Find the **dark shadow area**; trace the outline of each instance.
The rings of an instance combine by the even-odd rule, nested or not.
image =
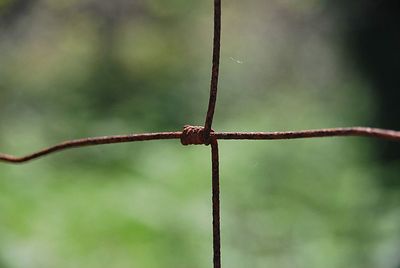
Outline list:
[[[371,122],[373,126],[384,128],[400,130],[400,103],[399,105],[400,93],[399,89],[400,81],[400,1],[394,0],[384,0],[380,1],[372,0],[365,0],[361,1],[332,1],[332,4],[336,6],[338,14],[344,18],[344,29],[346,49],[348,49],[349,56],[363,77],[372,84],[374,91],[377,115]],[[400,160],[400,144],[384,141],[374,141],[378,155],[378,160],[386,164],[390,164]],[[389,187],[395,186],[400,188],[400,182],[398,174],[400,166],[383,175],[385,185]]]

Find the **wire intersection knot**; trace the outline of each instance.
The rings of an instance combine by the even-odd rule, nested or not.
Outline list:
[[[207,138],[205,135],[205,131],[204,127],[200,126],[197,126],[185,125],[183,129],[182,133],[180,137],[181,143],[183,145],[209,145],[210,143],[210,137]],[[213,130],[210,131],[213,132]]]

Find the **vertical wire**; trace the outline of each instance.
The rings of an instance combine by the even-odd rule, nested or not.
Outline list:
[[[208,108],[204,128],[204,135],[206,143],[209,144],[210,139],[210,135],[215,108],[217,95],[219,73],[220,51],[221,27],[221,0],[214,0],[214,26],[213,49],[212,70],[211,77],[210,94]]]
[[[216,138],[212,138],[211,142],[212,174],[212,214],[213,236],[213,262],[214,268],[221,268],[221,255],[220,250],[221,246],[220,237],[220,196],[219,173],[219,160],[218,143]]]

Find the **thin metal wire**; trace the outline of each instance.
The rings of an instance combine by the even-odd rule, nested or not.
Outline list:
[[[348,128],[339,128],[325,129],[307,130],[295,131],[273,132],[211,132],[210,137],[213,138],[227,140],[277,140],[288,139],[311,138],[325,137],[344,136],[358,136],[378,138],[400,142],[400,131],[388,130],[376,128],[360,127],[352,127]],[[0,153],[0,161],[11,163],[23,163],[47,155],[64,150],[74,148],[98,145],[104,144],[123,143],[141,141],[172,139],[181,139],[183,131],[178,132],[168,132],[152,133],[134,134],[111,136],[93,137],[66,141],[21,157]]]
[[[90,146],[106,144],[122,143],[140,141],[156,140],[171,139],[176,139],[180,137],[182,132],[163,132],[159,133],[151,133],[135,134],[121,135],[111,136],[93,137],[74,140],[65,141],[50,147],[37,151],[31,154],[20,157],[0,153],[0,161],[12,163],[23,163],[37,158],[67,149],[74,148]]]
[[[211,137],[211,145],[212,167],[212,211],[213,241],[213,262],[214,268],[221,268],[221,256],[220,225],[220,190],[219,167],[219,161],[218,142],[216,137]]]
[[[400,131],[389,130],[376,128],[362,127],[350,127],[346,128],[332,128],[324,129],[306,130],[294,131],[272,132],[215,132],[214,134],[218,139],[241,140],[281,140],[288,139],[311,138],[329,137],[342,136],[351,136],[370,137],[389,140],[396,141],[400,141]]]
[[[212,68],[209,101],[204,128],[204,137],[207,145],[210,143],[210,136],[215,108],[217,95],[219,74],[220,50],[221,28],[221,0],[214,0],[214,26],[213,49]]]
[[[213,49],[212,69],[209,101],[203,133],[203,141],[207,146],[211,141],[212,165],[212,190],[213,224],[213,260],[214,268],[220,268],[221,264],[220,245],[221,247],[220,236],[220,212],[219,189],[219,167],[218,144],[217,139],[215,136],[211,138],[212,131],[212,123],[215,109],[218,87],[220,54],[221,24],[221,0],[214,0],[214,26]]]

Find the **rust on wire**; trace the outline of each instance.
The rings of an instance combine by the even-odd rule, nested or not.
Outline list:
[[[221,0],[214,0],[214,26],[213,49],[212,66],[211,81],[210,90],[209,101],[204,128],[204,136],[206,141],[206,145],[210,143],[210,136],[214,114],[216,102],[218,86],[219,73],[220,51],[221,27]]]
[[[350,127],[346,128],[332,128],[324,129],[306,130],[294,131],[272,132],[216,132],[215,134],[218,139],[236,140],[280,140],[289,139],[312,138],[328,137],[343,136],[352,136],[369,137],[389,140],[396,141],[400,141],[400,131],[389,130],[376,128],[362,127]]]
[[[376,128],[360,127],[352,127],[348,128],[338,128],[294,131],[274,132],[211,132],[211,138],[226,140],[278,140],[289,139],[312,138],[326,137],[343,136],[354,136],[369,137],[390,140],[400,142],[400,131],[389,130]],[[104,144],[123,143],[141,141],[172,139],[180,139],[184,145],[186,138],[182,135],[190,135],[184,132],[168,132],[152,133],[134,134],[111,136],[94,137],[75,140],[66,141],[22,157],[18,157],[6,154],[0,154],[0,161],[12,163],[21,163],[64,150],[72,148],[84,147]],[[198,143],[198,140],[192,143],[187,144],[207,144],[201,138],[202,143]],[[188,139],[201,139],[198,137],[195,138],[191,137]],[[197,129],[197,135],[202,132]],[[191,127],[194,128],[203,128],[201,127]]]
[[[220,232],[219,189],[218,152],[217,137],[211,137],[212,131],[212,124],[215,108],[217,95],[219,74],[220,52],[221,30],[221,0],[214,0],[214,25],[213,48],[212,65],[211,80],[209,98],[209,102],[205,121],[204,128],[196,132],[203,135],[203,140],[198,137],[197,142],[203,141],[205,145],[211,144],[212,160],[212,184],[213,224],[213,260],[214,268],[221,268],[220,243]]]
[[[212,215],[213,237],[213,262],[214,268],[221,268],[221,249],[220,232],[220,189],[219,166],[219,161],[218,142],[216,137],[211,137],[211,148],[212,170]]]
[[[182,145],[199,145],[206,144],[204,133],[204,127],[200,126],[195,126],[185,125],[180,138]]]
[[[169,139],[175,139],[181,137],[181,132],[161,132],[159,133],[151,133],[137,134],[119,135],[111,136],[93,137],[66,141],[22,157],[17,157],[10,155],[0,153],[0,161],[12,163],[21,163],[25,162],[47,155],[67,149],[74,148],[90,146],[106,144],[122,143],[140,141],[156,140]]]

